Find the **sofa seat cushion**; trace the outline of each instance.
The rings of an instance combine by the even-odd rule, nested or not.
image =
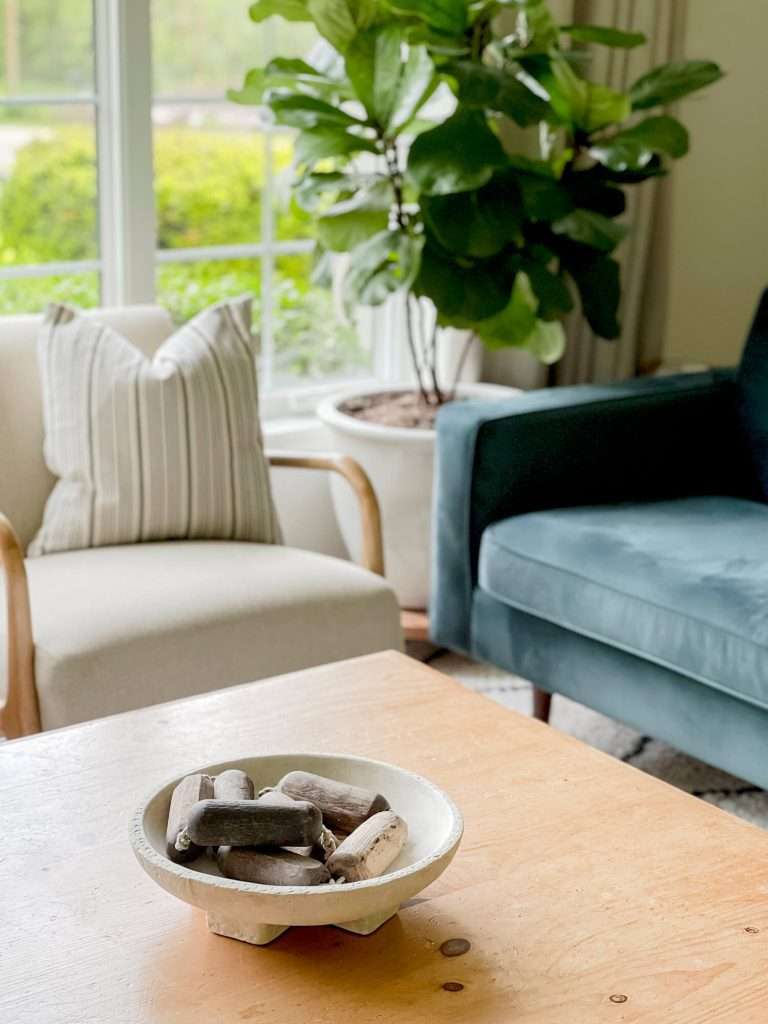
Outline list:
[[[198,541],[109,547],[54,554],[27,561],[36,651],[36,673],[43,727],[51,728],[383,649],[402,647],[399,612],[394,595],[384,580],[346,561],[291,548],[247,543]],[[0,634],[0,652],[6,647]]]
[[[513,517],[491,526],[482,537],[478,586],[506,604],[660,664],[713,687],[768,709],[768,506],[734,498],[712,496],[654,503],[557,509]]]

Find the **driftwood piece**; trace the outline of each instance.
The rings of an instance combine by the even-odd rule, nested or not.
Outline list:
[[[317,860],[281,849],[275,850],[256,849],[249,847],[237,847],[223,846],[218,849],[217,862],[220,870],[225,877],[267,885],[286,886],[313,886],[330,882],[330,873],[324,864]]]
[[[259,795],[257,802],[275,806],[290,806],[296,803],[294,799],[275,789],[269,789]],[[319,852],[316,846],[286,847],[289,852],[305,857],[313,856],[313,852]],[[326,856],[320,856],[319,859],[324,862]]]
[[[342,878],[349,883],[380,876],[397,857],[407,840],[408,830],[406,822],[392,811],[383,811],[365,821],[343,841],[328,860],[326,865],[334,878]]]
[[[195,805],[189,813],[187,827],[178,842],[190,841],[200,846],[311,846],[320,836],[322,828],[322,816],[317,807],[304,801],[297,801],[291,806],[276,806],[255,801],[228,801],[204,800]]]
[[[290,852],[307,857],[312,857],[324,863],[337,847],[338,843],[335,836],[324,824],[318,839],[312,846],[296,847],[286,847]],[[259,797],[257,801],[275,806],[289,806],[295,804],[297,800],[275,789],[265,790]]]
[[[229,769],[216,776],[214,781],[213,798],[217,800],[231,801],[250,800],[254,799],[254,784],[248,775],[240,769]]]
[[[379,812],[389,810],[390,806],[388,802],[383,796],[372,791],[303,771],[292,771],[284,776],[278,784],[279,791],[295,799],[306,800],[316,805],[322,813],[324,824],[332,830],[347,833],[351,833],[368,818]]]
[[[176,863],[182,863],[193,859],[203,851],[194,842],[180,849],[176,844],[179,836],[186,828],[190,811],[199,801],[209,799],[214,795],[214,781],[209,775],[196,774],[185,777],[176,787],[172,795],[169,810],[166,835],[166,851],[169,858]]]
[[[261,793],[256,799],[257,803],[274,806],[291,806],[295,804],[296,800],[276,789],[268,789]]]

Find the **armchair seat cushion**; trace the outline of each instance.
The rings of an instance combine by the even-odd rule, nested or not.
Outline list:
[[[384,580],[343,560],[280,546],[233,542],[193,541],[107,547],[53,554],[27,562],[36,650],[36,670],[43,728],[47,729],[388,648],[399,648],[402,643],[396,599]]]
[[[564,508],[515,516],[493,524],[483,533],[479,565],[479,588],[510,606],[664,666],[764,708],[768,708],[768,506],[736,498],[713,496],[638,504]]]

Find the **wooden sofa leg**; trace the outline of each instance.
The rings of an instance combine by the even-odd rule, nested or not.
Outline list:
[[[533,717],[548,724],[551,710],[552,694],[533,686]]]

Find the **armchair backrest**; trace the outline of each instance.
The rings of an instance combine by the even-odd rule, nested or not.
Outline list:
[[[44,461],[42,401],[36,351],[37,334],[42,321],[42,316],[0,317],[0,512],[8,517],[16,530],[25,549],[41,524],[45,504],[55,482]],[[87,315],[96,317],[120,332],[149,357],[173,331],[172,319],[165,310],[155,305],[89,311]]]

